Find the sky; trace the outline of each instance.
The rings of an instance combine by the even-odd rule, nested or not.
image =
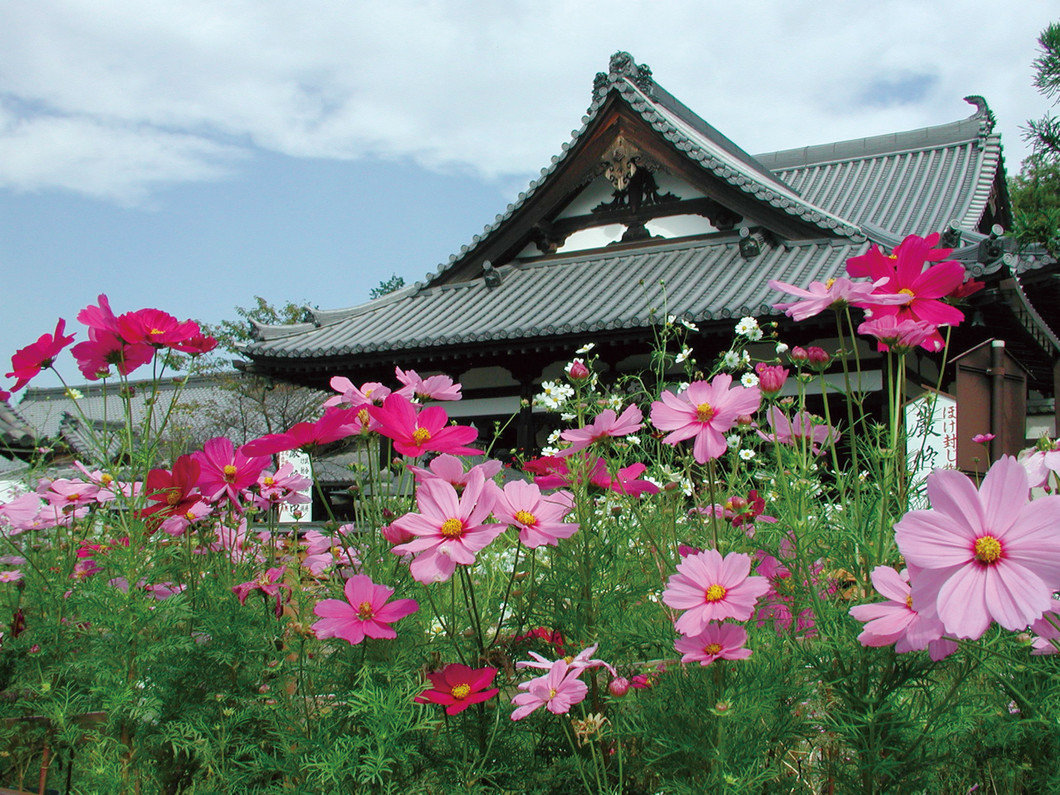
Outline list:
[[[84,335],[74,316],[104,292],[117,312],[150,306],[210,323],[235,318],[235,306],[253,306],[255,296],[334,309],[364,302],[370,289],[394,274],[418,282],[494,220],[582,124],[596,74],[619,49],[651,67],[656,81],[748,152],[758,153],[941,124],[972,115],[964,95],[983,95],[996,115],[1010,175],[1027,153],[1020,127],[1051,109],[1031,83],[1038,35],[1060,12],[1046,0],[1015,0],[1001,5],[983,0],[763,0],[738,3],[707,0],[509,0],[387,0],[0,0],[0,375],[13,352],[52,330],[60,316]],[[81,377],[68,356],[57,364],[72,383]]]

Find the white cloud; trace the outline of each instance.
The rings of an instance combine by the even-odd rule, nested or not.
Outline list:
[[[160,184],[220,178],[254,147],[290,155],[332,158],[408,158],[433,169],[462,171],[498,181],[535,171],[559,150],[589,103],[592,77],[618,48],[651,66],[659,83],[752,153],[944,123],[972,113],[960,100],[966,93],[986,95],[999,120],[1013,171],[1023,153],[1018,127],[1048,108],[1030,84],[1036,36],[1051,19],[1044,3],[1017,1],[1000,12],[986,0],[848,2],[780,0],[748,4],[661,0],[571,3],[560,0],[498,4],[482,0],[361,2],[262,0],[157,2],[153,0],[41,0],[6,4],[0,34],[0,186],[27,191],[56,188],[127,202],[139,200]]]

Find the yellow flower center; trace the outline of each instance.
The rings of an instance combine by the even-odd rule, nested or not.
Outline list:
[[[273,477],[267,476],[263,480],[263,485],[268,488],[273,486],[275,482]]]
[[[440,529],[441,534],[447,538],[456,538],[462,535],[464,528],[464,524],[460,519],[454,518],[449,518],[442,523]]]
[[[102,474],[100,478],[101,485],[105,487],[110,485],[114,480],[113,476],[106,474]]]
[[[156,328],[152,328],[151,330],[150,328],[149,334],[153,336],[163,334],[162,330]]]
[[[233,482],[235,478],[237,472],[237,468],[233,465],[227,465],[223,467],[223,472],[225,480],[229,482]]]
[[[911,302],[915,297],[915,295],[911,289],[907,288],[903,288],[898,291],[899,294],[904,294],[908,296],[907,303]]]
[[[706,589],[705,598],[707,602],[716,602],[722,600],[725,596],[727,591],[725,587],[719,584],[713,584]]]
[[[367,620],[372,618],[374,614],[374,610],[369,602],[365,601],[358,604],[358,616],[360,620]]]
[[[907,596],[905,601],[906,605],[909,609],[912,609],[912,598],[911,594]]]
[[[702,422],[709,422],[715,414],[715,411],[709,403],[701,403],[696,406],[696,413],[697,421]]]
[[[529,526],[536,524],[537,520],[534,514],[530,512],[522,510],[520,510],[515,513],[514,518],[520,523]]]
[[[361,425],[365,427],[369,425],[370,419],[370,415],[366,408],[361,408],[358,412],[356,416],[358,421]]]
[[[167,490],[166,501],[169,506],[175,506],[180,502],[181,496],[181,491],[176,488],[171,488]]]
[[[549,700],[553,699],[557,695],[557,691],[554,689],[550,688],[549,695]]]
[[[704,653],[711,655],[716,655],[720,653],[722,649],[721,645],[717,643],[712,643],[704,646]]]
[[[413,440],[417,445],[421,445],[427,442],[431,439],[431,434],[429,430],[418,426],[412,435]]]
[[[469,684],[460,684],[453,687],[451,691],[452,696],[457,699],[463,699],[467,697],[471,691]]]
[[[830,289],[834,284],[837,280],[834,278],[830,278],[825,282],[826,289]]]
[[[1002,556],[1002,547],[999,541],[992,536],[986,535],[975,540],[974,548],[975,558],[981,563],[989,565],[997,562]]]

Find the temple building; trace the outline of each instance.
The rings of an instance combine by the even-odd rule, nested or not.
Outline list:
[[[966,118],[933,127],[751,156],[658,84],[649,68],[620,51],[595,78],[591,104],[580,128],[535,180],[485,229],[423,281],[369,302],[343,309],[312,310],[309,324],[255,327],[256,341],[245,347],[249,372],[323,389],[333,375],[393,383],[395,365],[427,373],[444,372],[463,383],[464,401],[445,404],[451,416],[484,424],[518,415],[506,441],[510,447],[539,447],[548,424],[526,404],[546,379],[556,378],[579,346],[591,341],[610,375],[645,367],[654,330],[672,314],[698,326],[691,339],[697,360],[707,364],[729,347],[736,322],[745,315],[778,322],[780,337],[790,344],[838,345],[832,312],[796,325],[772,308],[785,297],[768,286],[770,278],[802,286],[844,274],[845,261],[875,244],[889,250],[910,234],[942,233],[943,242],[986,288],[972,298],[965,323],[953,330],[949,360],[967,353],[940,375],[944,391],[955,392],[962,371],[982,406],[961,399],[964,431],[981,432],[1005,415],[1006,428],[991,453],[1014,452],[1025,444],[1027,412],[1052,412],[1058,360],[1056,262],[1045,255],[1018,254],[1003,230],[1012,223],[1000,142],[991,113],[982,97],[967,97],[975,112]],[[917,353],[910,395],[939,381],[939,356]],[[868,367],[880,375],[882,363],[866,340],[862,343]]]

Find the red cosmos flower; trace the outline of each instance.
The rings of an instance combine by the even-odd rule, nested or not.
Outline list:
[[[252,456],[272,455],[279,452],[322,445],[348,437],[357,433],[360,429],[357,409],[328,408],[320,419],[314,422],[300,422],[291,427],[287,432],[279,434],[270,434],[245,444],[238,449],[245,455]]]
[[[184,515],[203,499],[200,494],[194,493],[200,474],[200,463],[189,454],[177,458],[171,471],[156,468],[150,471],[146,479],[146,490],[148,500],[157,504],[142,509],[138,515],[143,518],[161,513],[166,516]]]
[[[283,613],[284,590],[288,601],[291,595],[291,587],[283,582],[287,570],[285,566],[267,569],[254,580],[246,582],[233,586],[232,590],[239,600],[240,605],[245,605],[246,599],[253,590],[260,590],[266,597],[275,597],[275,614],[278,619]]]
[[[239,510],[239,493],[256,482],[261,472],[271,462],[268,457],[250,457],[235,449],[233,444],[228,438],[218,437],[205,442],[202,450],[191,454],[201,467],[197,483],[205,499],[213,503],[226,496]]]
[[[209,352],[213,350],[217,347],[218,343],[217,339],[211,336],[204,335],[199,331],[180,342],[174,343],[171,347],[181,352],[190,354],[194,356]]]
[[[500,690],[490,687],[498,671],[491,667],[477,669],[458,663],[447,664],[440,672],[427,673],[433,687],[414,698],[415,703],[433,703],[447,706],[445,712],[449,715],[458,714],[473,704],[486,701],[498,694]]]
[[[54,334],[43,334],[36,342],[17,351],[11,358],[13,371],[6,374],[8,378],[13,377],[17,380],[11,391],[16,392],[25,386],[43,369],[51,367],[56,356],[74,340],[74,335],[64,336],[65,320],[59,319]]]
[[[428,451],[447,453],[455,455],[481,455],[483,451],[464,446],[479,435],[476,429],[466,426],[447,426],[448,416],[441,407],[425,407],[417,416],[416,409],[406,397],[395,393],[387,397],[382,406],[367,406],[370,416],[380,423],[379,433],[394,440],[394,447],[397,452],[410,457],[417,457]]]

